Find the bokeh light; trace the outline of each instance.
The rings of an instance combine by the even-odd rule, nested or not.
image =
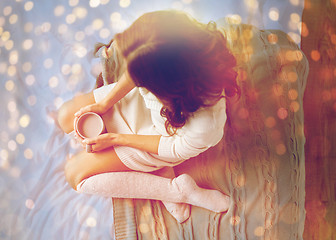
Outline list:
[[[14,50],[15,51],[11,51],[9,57],[9,63],[13,65],[17,64],[18,62],[19,57],[18,55],[18,51]]]
[[[17,144],[14,140],[10,140],[8,143],[8,149],[11,151],[15,151],[17,148]]]
[[[90,0],[89,3],[90,7],[95,8],[99,6],[100,4],[100,0]]]
[[[290,110],[293,112],[298,112],[300,110],[300,106],[299,102],[295,101],[292,101],[290,104]]]
[[[259,6],[259,2],[256,0],[244,0],[244,2],[248,9],[249,9],[253,10],[258,8]]]
[[[9,154],[7,150],[3,149],[0,151],[0,155],[1,159],[6,160],[8,159]]]
[[[262,237],[264,234],[265,230],[263,226],[259,226],[257,227],[256,227],[254,231],[254,235],[258,237]]]
[[[267,117],[265,121],[265,125],[266,127],[271,128],[275,127],[276,123],[276,121],[274,117]]]
[[[336,34],[331,34],[331,35],[330,39],[332,44],[336,45]]]
[[[9,169],[10,165],[8,158],[9,154],[7,150],[2,150],[1,153],[1,155],[0,168],[5,170]]]
[[[269,15],[268,13],[269,18],[273,21],[278,21],[279,19],[279,10],[276,8],[271,8],[269,11]]]
[[[74,7],[78,5],[79,1],[80,0],[69,0],[69,6]]]
[[[98,18],[94,20],[92,24],[92,26],[94,30],[98,30],[102,28],[104,25],[104,21],[101,19]]]
[[[110,34],[110,30],[106,28],[104,28],[100,30],[99,35],[102,39],[106,39],[109,38]]]
[[[17,70],[16,66],[12,65],[11,65],[7,68],[7,72],[8,76],[13,77],[15,74],[16,76]],[[14,85],[14,82],[13,83]]]
[[[83,45],[79,44],[75,44],[73,48],[74,53],[80,58],[82,58],[86,56],[87,52],[87,50]]]
[[[58,86],[59,82],[58,78],[56,76],[52,76],[49,80],[49,86],[50,88],[54,88]]]
[[[294,32],[289,32],[288,34],[292,39],[295,43],[299,44],[301,40],[301,37],[298,33]],[[296,31],[296,27],[299,25],[295,25],[295,29]]]
[[[15,85],[13,81],[12,80],[8,80],[5,85],[6,90],[8,91],[12,91],[14,89]]]
[[[35,82],[35,76],[32,74],[30,74],[26,76],[25,81],[28,86],[30,86],[34,84]]]
[[[286,119],[288,115],[288,111],[284,108],[279,108],[277,112],[278,119],[279,118],[283,120]]]
[[[44,60],[43,64],[46,69],[50,69],[53,65],[53,59],[52,58],[48,58]]]
[[[302,37],[307,37],[309,34],[309,30],[305,22],[302,22],[300,27],[299,29]]]
[[[320,51],[314,50],[312,50],[310,56],[311,54],[311,59],[315,61],[319,61],[319,60],[321,56],[319,52]]]
[[[63,15],[65,11],[65,9],[63,5],[58,5],[58,6],[54,8],[54,15],[58,17]]]
[[[122,8],[126,8],[130,6],[131,2],[131,0],[120,0],[119,3],[119,4]]]
[[[33,9],[34,5],[35,4],[31,1],[27,1],[24,5],[24,9],[27,11],[31,11]]]
[[[18,133],[16,136],[16,141],[17,143],[22,145],[22,143],[23,145],[25,141],[25,137],[22,133]]]
[[[18,15],[14,14],[10,16],[9,19],[9,23],[11,24],[15,24],[18,20]]]
[[[297,24],[300,23],[301,19],[300,15],[297,13],[292,13],[290,16],[290,20],[293,22]]]
[[[110,16],[111,23],[112,22],[119,22],[121,19],[121,14],[118,12],[113,12]]]
[[[61,72],[65,75],[67,75],[71,73],[71,66],[68,64],[64,64],[61,69]]]
[[[286,153],[286,148],[284,144],[282,143],[280,143],[276,145],[276,152],[278,155],[282,155]]]
[[[15,101],[12,100],[8,102],[7,108],[9,111],[10,112],[15,112],[17,110],[17,106]]]
[[[19,123],[22,128],[26,128],[30,123],[30,116],[26,114],[20,117],[22,118],[19,119]]]
[[[73,11],[73,13],[76,17],[80,19],[84,19],[87,16],[88,12],[86,8],[82,7],[76,7]]]
[[[92,217],[88,217],[86,221],[86,225],[89,227],[95,227],[97,224],[97,220],[96,219]]]
[[[14,46],[14,42],[11,40],[9,40],[5,42],[5,47],[7,51],[8,49],[8,51],[12,49]]]
[[[70,14],[66,16],[66,22],[67,24],[71,24],[75,22],[76,20],[76,15],[72,14]]]
[[[1,39],[4,43],[5,42],[9,40],[11,35],[9,31],[4,31],[1,35]]]
[[[27,39],[23,41],[22,46],[24,50],[29,50],[33,47],[34,43],[32,39]]]
[[[34,154],[33,153],[32,149],[28,148],[24,150],[24,157],[27,159],[33,159]]]
[[[230,18],[230,22],[232,22],[234,24],[241,24],[242,22],[242,17],[240,15],[236,14],[230,14],[226,17]]]
[[[239,222],[241,221],[239,216],[231,216],[230,220],[229,221],[231,225],[235,226],[241,223]]]
[[[270,34],[267,36],[268,40],[271,44],[276,44],[278,41],[278,36],[277,35],[272,33],[273,34]]]
[[[12,12],[12,7],[11,6],[7,6],[3,8],[3,12],[4,16],[7,16],[11,14]]]
[[[31,199],[27,199],[25,202],[25,206],[29,209],[32,210],[30,209],[34,209],[35,205],[34,201]]]
[[[288,96],[290,100],[296,100],[298,96],[298,93],[296,89],[290,89],[288,92]]]
[[[147,223],[140,223],[139,226],[139,231],[143,234],[145,234],[149,232],[150,230],[150,229]]]
[[[298,6],[300,4],[300,0],[290,0],[290,3],[295,6]]]
[[[293,71],[289,71],[288,73],[287,71],[287,78],[289,82],[296,82],[298,78],[297,72]]]

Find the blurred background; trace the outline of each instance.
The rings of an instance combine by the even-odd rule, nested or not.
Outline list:
[[[113,238],[113,222],[110,202],[79,196],[66,185],[62,169],[68,153],[72,154],[79,149],[68,136],[64,136],[55,123],[56,112],[62,103],[82,92],[87,92],[93,89],[96,77],[100,71],[99,61],[92,56],[93,45],[98,42],[108,43],[114,34],[125,29],[137,18],[146,12],[162,9],[176,9],[186,11],[202,22],[228,17],[234,18],[237,23],[250,23],[262,29],[279,29],[289,34],[296,43],[300,45],[307,56],[311,65],[305,100],[307,146],[306,144],[307,182],[307,227],[305,233],[305,239],[336,239],[332,229],[336,229],[335,220],[335,151],[336,79],[335,57],[336,35],[335,0],[178,0],[89,0],[85,1],[73,0],[45,1],[31,0],[1,0],[0,5],[0,180],[0,239],[84,239],[100,239]],[[68,199],[76,199],[75,203]],[[99,215],[103,211],[108,214]]]

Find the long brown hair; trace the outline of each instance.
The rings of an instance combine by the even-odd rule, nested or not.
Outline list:
[[[146,88],[151,92],[165,105],[161,110],[161,115],[166,118],[166,129],[168,133],[173,134],[184,125],[191,115],[200,108],[214,105],[223,97],[230,97],[240,92],[236,80],[236,73],[234,69],[236,63],[235,59],[226,46],[226,39],[216,28],[216,23],[202,24],[181,11],[157,11],[144,14],[133,23],[129,28],[115,36],[115,40],[120,51],[126,60],[128,72],[137,86]]]

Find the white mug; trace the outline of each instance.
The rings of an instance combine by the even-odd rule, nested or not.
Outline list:
[[[75,120],[74,124],[74,128],[77,134],[81,137],[85,139],[85,138],[89,138],[96,137],[103,133],[105,129],[105,127],[102,117],[97,114],[93,112],[89,112],[82,114],[80,117]],[[87,152],[91,152],[93,147],[89,144],[86,145],[86,150]]]

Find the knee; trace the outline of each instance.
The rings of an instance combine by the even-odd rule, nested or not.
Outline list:
[[[70,133],[73,129],[73,125],[74,117],[72,112],[70,108],[70,104],[71,103],[67,102],[63,104],[58,111],[58,113],[57,117],[58,123],[62,130],[66,133]]]
[[[77,190],[77,187],[79,183],[83,180],[84,180],[84,176],[83,178],[79,168],[78,167],[78,163],[77,165],[75,159],[71,159],[69,160],[68,160],[65,166],[65,169],[64,169],[66,180],[71,187],[75,190]],[[75,156],[72,158],[76,158],[76,156]]]

